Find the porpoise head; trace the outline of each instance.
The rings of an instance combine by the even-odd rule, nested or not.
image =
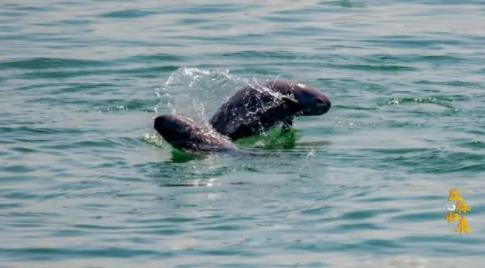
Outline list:
[[[317,90],[303,84],[298,83],[293,85],[293,95],[300,105],[302,110],[299,114],[304,115],[320,115],[326,113],[331,108],[331,103],[327,96],[326,96]]]
[[[175,148],[182,150],[194,152],[199,151],[216,151],[231,150],[235,148],[233,144],[226,138],[205,125],[197,123],[190,118],[178,115],[159,115],[154,122],[154,128],[163,138]]]
[[[191,133],[193,130],[193,126],[195,123],[191,120],[187,118],[181,116],[171,115],[160,115],[155,119],[154,123],[154,127],[157,132],[169,143],[173,146],[177,148],[187,148],[192,147],[188,143],[192,140]]]
[[[300,112],[297,114],[302,115],[320,115],[326,113],[331,108],[331,103],[327,96],[322,93],[316,89],[306,85],[299,83],[291,81],[283,80],[272,80],[265,85],[272,90],[288,96],[292,96],[295,100],[299,106]]]

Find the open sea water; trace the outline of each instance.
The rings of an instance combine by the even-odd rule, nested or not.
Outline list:
[[[485,1],[466,0],[356,1],[352,0],[286,1],[2,1],[0,5],[0,268],[13,267],[485,267]],[[273,144],[269,133],[241,146],[261,152],[257,156],[215,155],[192,159],[181,158],[155,134],[152,125],[156,114],[186,114],[204,123],[227,97],[243,86],[254,81],[274,78],[291,79],[316,87],[329,96],[334,105],[327,115],[299,118],[295,123],[295,144]],[[457,187],[472,209],[466,216],[472,233],[460,236],[444,219],[449,190]]]

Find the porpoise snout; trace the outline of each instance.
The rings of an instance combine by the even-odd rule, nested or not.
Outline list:
[[[325,96],[321,96],[317,98],[316,99],[317,105],[316,110],[318,111],[316,111],[319,115],[328,112],[331,107],[331,103],[329,99]]]
[[[300,114],[303,115],[321,115],[327,112],[328,112],[331,107],[331,103],[329,99],[324,95],[322,94],[311,96],[311,98],[308,98],[304,101],[300,101],[301,104],[303,109],[302,110]]]
[[[331,107],[331,103],[328,97],[316,89],[302,84],[296,84],[293,88],[293,94],[299,105],[301,110],[298,114],[303,115],[320,115],[326,113]]]

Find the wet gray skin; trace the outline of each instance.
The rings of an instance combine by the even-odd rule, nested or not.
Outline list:
[[[190,153],[210,152],[223,151],[233,151],[237,149],[229,139],[218,133],[208,126],[194,122],[193,120],[187,117],[178,115],[159,115],[154,121],[154,128],[165,140],[175,148]]]
[[[211,124],[215,130],[233,140],[235,140],[253,135],[265,131],[279,123],[283,123],[283,130],[291,127],[294,116],[320,115],[328,112],[331,106],[331,102],[324,94],[313,88],[293,81],[277,80],[272,80],[262,84],[249,85],[239,90],[220,107],[210,120]]]

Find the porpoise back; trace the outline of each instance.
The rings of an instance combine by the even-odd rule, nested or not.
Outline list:
[[[319,115],[327,112],[330,108],[331,104],[327,97],[314,88],[295,82],[283,80],[272,80],[262,84],[250,85],[244,87],[238,91],[224,103],[216,112],[210,120],[212,127],[218,132],[234,140],[253,135],[267,130],[276,124],[281,123],[291,127],[293,117],[297,115]]]

